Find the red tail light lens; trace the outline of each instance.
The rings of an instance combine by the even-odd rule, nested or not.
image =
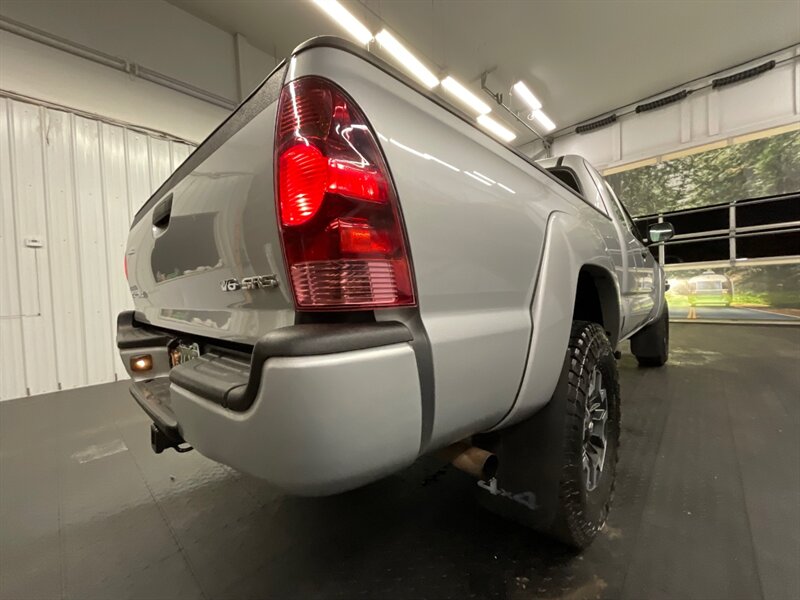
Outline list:
[[[362,111],[345,93],[331,82],[317,77],[304,77],[288,84],[283,88],[279,104],[276,137],[276,183],[278,215],[285,255],[297,307],[306,310],[357,309],[413,305],[415,301],[410,264],[396,194],[380,149]]]
[[[278,168],[281,175],[280,179],[279,196],[286,199],[281,205],[282,213],[282,223],[287,226],[300,225],[313,218],[321,206],[327,185],[327,160],[315,146],[299,144],[291,147],[280,156]]]

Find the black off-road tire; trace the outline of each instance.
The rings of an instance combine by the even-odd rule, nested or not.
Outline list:
[[[575,321],[572,326],[570,341],[557,388],[548,405],[527,420],[504,430],[475,439],[479,445],[496,453],[499,459],[495,495],[484,489],[479,490],[479,502],[491,510],[548,535],[575,549],[583,549],[591,543],[606,521],[613,496],[620,432],[620,399],[617,367],[612,348],[603,328],[595,323]],[[584,469],[584,451],[588,392],[597,372],[601,373],[607,408],[605,460],[591,490]]]
[[[665,301],[661,314],[658,319],[634,335],[631,339],[631,351],[636,358],[639,365],[643,367],[661,367],[667,363],[669,355],[669,314],[668,307]]]
[[[618,456],[621,413],[618,371],[612,348],[603,328],[599,324],[575,322],[572,328],[569,350],[570,369],[567,396],[568,406],[565,457],[559,494],[559,508],[550,533],[568,545],[582,549],[590,544],[606,521],[613,497]],[[607,438],[605,463],[597,487],[588,491],[583,475],[583,453],[584,429],[583,424],[590,376],[596,367],[603,376],[608,405]]]

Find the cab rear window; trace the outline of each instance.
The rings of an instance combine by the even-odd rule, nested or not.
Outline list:
[[[561,167],[553,167],[548,169],[549,172],[563,183],[572,189],[578,194],[583,195],[583,191],[577,178],[573,172],[569,169]]]

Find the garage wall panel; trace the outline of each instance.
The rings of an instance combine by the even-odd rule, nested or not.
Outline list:
[[[128,130],[125,133],[129,209],[131,217],[135,215],[139,208],[144,204],[151,194],[150,158],[149,139],[145,134]]]
[[[571,135],[559,138],[555,141],[552,151],[553,155],[578,154],[583,156],[595,165],[612,162],[617,159],[614,152],[615,146],[615,137],[618,137],[619,127],[616,125],[601,129],[580,135]]]
[[[622,154],[635,155],[649,150],[655,147],[670,147],[679,145],[681,141],[681,112],[684,105],[676,104],[653,112],[640,114],[635,118],[621,121],[620,125],[621,131]]]
[[[131,218],[128,199],[125,154],[125,131],[120,127],[101,123],[101,164],[104,186],[105,226],[108,262],[107,273],[109,285],[110,320],[109,325],[112,329],[116,326],[116,315],[121,311],[134,308],[124,274],[123,263],[129,225]],[[113,352],[114,370],[118,378],[126,378],[126,372],[120,358]]]
[[[114,339],[117,313],[133,306],[121,266],[131,217],[168,175],[192,151],[194,146],[97,120],[0,97],[0,400],[105,382],[127,377],[117,356]]]
[[[724,131],[734,130],[752,123],[769,122],[784,115],[792,114],[794,110],[793,84],[793,64],[786,63],[762,75],[752,82],[754,85],[743,84],[730,86],[719,93],[720,128]],[[739,110],[740,107],[747,107],[747,111]]]
[[[150,138],[150,152],[151,186],[150,193],[154,192],[169,176],[172,171],[172,161],[169,141],[154,138]]]
[[[171,152],[171,163],[173,171],[177,169],[186,159],[192,153],[193,148],[185,144],[172,141],[170,144]]]
[[[694,95],[685,101],[689,103],[690,119],[690,140],[694,139],[701,140],[709,137],[708,99],[708,95]]]
[[[46,242],[51,269],[50,275],[53,304],[53,314],[59,316],[54,323],[55,349],[58,378],[62,388],[72,388],[87,384],[87,370],[83,333],[84,318],[81,292],[82,284],[80,278],[76,208],[76,186],[72,142],[72,119],[70,114],[58,111],[44,110],[44,162],[46,182],[46,205],[48,209],[48,234]]]
[[[617,123],[585,134],[571,133],[555,138],[550,155],[581,154],[601,170],[624,165],[664,154],[798,122],[800,117],[800,61],[794,59],[795,55],[800,56],[800,46],[755,61],[749,64],[696,81],[688,87],[704,86],[679,103],[644,113],[633,113],[635,104],[615,110],[620,116]],[[773,59],[778,63],[773,69],[754,78],[712,90],[711,83],[714,78],[740,72],[746,68],[765,63],[769,59]],[[540,144],[532,144],[522,149],[529,155],[533,155],[540,150]],[[675,88],[672,93],[684,88]]]
[[[57,372],[55,359],[52,306],[49,274],[50,269],[47,251],[25,240],[37,239],[46,240],[47,232],[40,111],[38,106],[12,101],[9,106],[11,118],[10,153],[12,169],[12,197],[14,205],[17,245],[18,286],[20,297],[20,316],[25,347],[29,350],[25,362],[26,386],[32,395],[57,388]]]
[[[10,118],[8,101],[0,97],[0,366],[0,399],[26,395],[26,384],[24,358],[22,347],[22,326],[20,298],[18,282],[16,226],[14,212],[10,144]]]
[[[113,347],[107,334],[111,317],[110,313],[108,285],[108,252],[105,239],[105,200],[103,196],[103,184],[100,166],[100,141],[97,122],[77,116],[73,118],[75,153],[75,173],[79,195],[77,205],[78,236],[83,303],[84,327],[86,343],[87,371],[87,385],[113,380]]]

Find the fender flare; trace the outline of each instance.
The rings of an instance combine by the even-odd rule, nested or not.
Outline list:
[[[531,306],[532,334],[523,375],[514,403],[506,414],[490,431],[500,429],[521,421],[546,405],[551,398],[558,382],[568,344],[576,297],[579,273],[584,266],[602,270],[609,275],[618,297],[619,286],[612,263],[607,254],[599,252],[605,245],[599,233],[578,216],[555,210],[548,219],[543,253]],[[620,332],[612,332],[612,339]]]

